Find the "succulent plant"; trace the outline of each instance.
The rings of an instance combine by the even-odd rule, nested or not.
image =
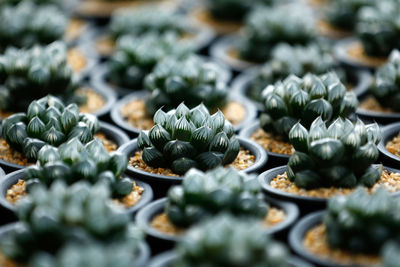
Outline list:
[[[67,19],[61,11],[56,6],[37,6],[30,1],[24,1],[16,6],[5,6],[0,9],[0,50],[3,50],[11,46],[22,48],[31,47],[37,44],[49,44],[57,40],[62,39],[67,26]]]
[[[66,102],[74,102],[80,104],[86,101],[86,98],[78,97],[75,93],[80,81],[73,73],[72,69],[67,63],[67,55],[66,46],[60,42],[55,42],[47,46],[43,47],[36,46],[30,49],[24,49],[8,48],[4,54],[0,56],[0,109],[4,111],[24,111],[33,100],[51,94],[61,97]]]
[[[396,0],[381,0],[376,2],[375,6],[369,7],[365,7],[360,9],[356,28],[357,34],[363,46],[364,50],[367,55],[384,57],[388,56],[393,49],[400,49],[400,29],[398,25],[398,15],[400,11],[400,2]]]
[[[4,120],[2,124],[2,135],[6,142],[14,149],[20,152],[30,160],[36,160],[38,157],[38,153],[41,148],[46,145],[51,145],[57,147],[62,144],[75,137],[85,144],[92,140],[95,134],[99,129],[99,123],[97,118],[91,114],[79,113],[79,107],[75,104],[71,104],[66,106],[57,98],[50,95],[34,101],[30,104],[26,113],[17,113]]]
[[[391,108],[396,111],[400,111],[400,105],[399,107],[400,99],[400,50],[393,50],[390,55],[388,63],[387,63],[376,71],[374,81],[371,87],[370,86],[370,91],[382,106]]]
[[[182,185],[172,187],[168,193],[168,200],[165,211],[168,217],[174,225],[181,227],[187,227],[219,213],[226,212],[239,217],[250,217],[262,219],[266,216],[269,207],[264,199],[261,188],[256,176],[249,175],[240,173],[232,168],[226,168],[220,167],[205,173],[193,169],[186,173]]]
[[[292,46],[288,44],[282,44],[278,45],[272,50],[271,60],[260,67],[256,69],[255,78],[252,80],[249,95],[256,100],[261,100],[260,97],[262,90],[267,86],[275,83],[287,77],[291,74],[298,76],[303,76],[309,73],[320,75],[330,71],[335,70],[342,81],[344,77],[344,72],[339,69],[337,61],[334,58],[331,52],[322,45],[318,45],[313,43],[306,46]]]
[[[121,209],[110,202],[110,193],[107,187],[102,184],[92,186],[84,182],[76,183],[68,188],[63,182],[57,181],[48,189],[41,186],[34,187],[31,193],[18,204],[17,213],[21,223],[18,228],[0,240],[2,253],[9,259],[19,263],[43,262],[43,257],[48,258],[59,253],[70,256],[70,264],[59,266],[83,266],[73,264],[78,260],[90,255],[78,255],[71,253],[70,245],[88,248],[95,246],[102,246],[108,253],[113,252],[120,256],[123,251],[130,250],[130,255],[134,256],[142,239],[142,234],[130,222],[130,217]],[[86,263],[84,266],[103,266]],[[124,247],[122,251],[114,251],[119,247]],[[100,260],[100,259],[89,257],[93,261]],[[57,266],[55,265],[43,265],[47,266]]]
[[[123,10],[115,12],[112,17],[109,25],[109,31],[113,38],[116,39],[124,35],[139,36],[143,34],[150,33],[163,34],[168,32],[172,32],[180,36],[193,30],[190,21],[184,16],[173,11],[173,10],[151,6],[152,7],[146,7]]]
[[[328,1],[325,12],[326,20],[332,25],[338,28],[351,31],[354,30],[355,26],[357,22],[358,11],[363,7],[368,6],[372,6],[379,1],[373,0],[337,0],[333,1]]]
[[[312,124],[309,131],[298,122],[292,129],[289,134],[289,138],[296,151],[290,158],[287,167],[287,177],[299,187],[309,189],[323,187],[333,187],[350,188],[360,185],[371,187],[380,179],[382,171],[382,165],[371,165],[378,159],[379,153],[376,144],[380,141],[381,137],[379,126],[376,124],[364,125],[362,121],[358,120],[354,125],[347,119],[338,118],[327,128],[325,123],[321,117],[318,117]]]
[[[324,121],[331,122],[338,117],[346,118],[355,111],[358,106],[358,101],[354,92],[346,92],[346,89],[334,71],[320,76],[309,74],[305,75],[302,79],[292,75],[287,78],[283,81],[267,87],[262,93],[262,99],[264,104],[265,110],[260,117],[260,125],[265,131],[274,133],[286,139],[288,138],[289,132],[296,123],[300,121],[304,127],[309,128],[311,124],[317,117],[321,116]]]
[[[174,266],[178,267],[199,266],[230,266],[234,267],[245,266],[266,266],[287,267],[291,265],[287,263],[289,256],[289,251],[284,245],[273,240],[258,223],[252,220],[240,220],[227,215],[220,215],[204,222],[191,228],[185,236],[178,244],[176,248],[177,255],[177,259]]]
[[[123,36],[117,40],[116,50],[111,59],[109,77],[112,82],[122,87],[139,90],[143,88],[143,81],[146,75],[149,74],[157,63],[167,56],[179,56],[189,53],[190,48],[178,42],[178,38],[176,34],[172,33],[167,33],[162,35],[154,34],[146,34],[139,38],[129,35]]]
[[[398,239],[395,243],[395,241],[390,241],[384,244],[383,249],[382,249],[380,254],[383,259],[383,267],[397,267],[399,262],[400,262],[400,247]]]
[[[211,61],[208,61],[195,55],[189,55],[180,58],[172,57],[165,58],[156,65],[151,73],[146,76],[144,85],[147,90],[151,91],[151,96],[146,101],[146,109],[149,115],[153,115],[158,109],[162,108],[167,111],[176,108],[183,100],[190,109],[202,103],[211,111],[222,107],[226,104],[228,92],[227,83],[223,78],[225,70],[217,64]]]
[[[208,0],[206,3],[208,9],[212,16],[220,20],[237,21],[242,21],[249,12],[254,8],[258,6],[267,5],[271,5],[275,0],[250,0],[246,1],[238,0]],[[226,11],[229,10],[229,12]]]
[[[378,254],[386,242],[400,237],[400,219],[398,215],[400,211],[400,207],[395,198],[392,198],[388,192],[383,188],[379,188],[373,195],[368,194],[363,188],[358,188],[351,196],[339,196],[335,197],[329,202],[327,211],[324,217],[324,224],[326,228],[327,240],[330,246],[353,252],[369,254]]]
[[[190,110],[185,104],[181,103],[176,109],[166,113],[161,109],[157,111],[154,117],[155,126],[149,131],[141,131],[138,138],[138,147],[143,150],[142,159],[149,166],[156,167],[167,167],[177,174],[184,174],[191,168],[197,168],[205,171],[221,165],[225,165],[234,161],[238,154],[240,149],[240,145],[234,134],[234,129],[231,123],[227,121],[220,110],[211,116],[203,104],[200,105]]]
[[[242,58],[256,62],[264,62],[270,58],[271,52],[276,45],[280,43],[288,43],[292,45],[305,45],[315,40],[315,25],[311,11],[306,7],[298,5],[283,5],[281,6],[257,8],[249,14],[244,29],[244,34],[239,46],[239,51]]]
[[[43,184],[49,187],[57,180],[62,180],[69,185],[79,181],[84,180],[90,183],[94,184],[100,181],[108,183],[111,189],[112,196],[115,198],[123,197],[131,193],[133,186],[131,180],[127,178],[121,178],[128,165],[126,156],[120,153],[115,152],[110,155],[106,150],[102,142],[98,139],[94,139],[85,145],[76,137],[61,145],[57,148],[49,145],[44,145],[38,152],[38,160],[36,165],[26,168],[24,174],[24,178],[27,182],[28,191],[34,185]]]

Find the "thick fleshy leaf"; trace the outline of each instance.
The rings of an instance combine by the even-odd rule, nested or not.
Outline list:
[[[231,137],[229,141],[229,143],[228,147],[225,152],[224,155],[222,162],[223,165],[229,164],[233,162],[237,157],[239,153],[240,149],[240,145],[239,141],[235,137]]]
[[[295,173],[295,177],[294,181],[297,186],[301,188],[310,189],[316,188],[320,187],[322,182],[321,178],[316,172],[309,170],[305,170]]]
[[[61,113],[58,109],[53,106],[49,106],[51,107],[48,107],[43,115],[43,117],[41,118],[46,125],[48,121],[49,122],[51,118],[55,118],[57,121],[60,118],[61,114]]]
[[[74,138],[59,146],[58,150],[60,155],[61,159],[68,164],[72,164],[82,159],[81,151],[84,150],[84,145],[80,142],[78,138]]]
[[[24,140],[23,149],[24,156],[31,160],[35,160],[37,159],[39,150],[45,145],[45,143],[39,139],[31,138],[27,138]]]
[[[51,127],[50,129],[44,132],[43,133],[41,137],[46,143],[56,146],[60,145],[65,140],[65,136],[62,132],[58,131],[55,127]]]
[[[284,116],[274,122],[273,123],[274,128],[278,135],[282,136],[287,137],[289,133],[292,128],[297,122],[297,121],[295,118],[287,116]]]
[[[169,141],[164,147],[162,152],[167,160],[173,161],[179,158],[190,158],[196,155],[196,149],[188,142],[177,140],[171,140],[173,141]]]
[[[187,117],[189,116],[190,112],[189,108],[182,102],[176,109],[175,116],[179,119],[184,116]]]
[[[319,78],[315,77],[313,80],[312,86],[311,87],[309,91],[310,99],[319,99],[325,97],[325,96],[327,93],[327,91],[324,84],[323,83]]]
[[[308,170],[314,170],[316,166],[314,162],[306,153],[302,153],[302,152],[297,151],[289,158],[288,165],[294,173],[302,170],[310,169]]]
[[[228,138],[230,138],[235,134],[235,130],[232,124],[232,123],[227,120],[226,120],[224,124],[224,125],[223,131],[227,134]]]
[[[171,166],[174,173],[181,175],[185,174],[186,172],[192,168],[196,168],[197,166],[197,162],[189,158],[183,157],[181,158],[179,158],[173,161]]]
[[[368,142],[372,142],[376,144],[378,144],[382,137],[381,135],[381,131],[379,126],[376,122],[372,124],[370,124],[366,127],[367,137]]]
[[[85,144],[93,139],[93,135],[92,132],[86,124],[87,123],[81,122],[79,122],[77,126],[72,129],[68,136],[68,139],[77,138],[84,144]]]
[[[97,173],[97,169],[96,165],[94,161],[90,159],[85,159],[83,160],[78,162],[73,165],[72,164],[72,169],[73,175],[75,180],[81,179],[85,179],[93,182]]]
[[[42,167],[46,165],[46,163],[59,161],[60,159],[59,153],[55,147],[48,145],[44,145],[39,151],[38,155],[38,159]]]
[[[84,122],[93,134],[99,131],[100,127],[99,121],[98,121],[97,117],[91,114],[83,114],[85,115],[80,115],[80,120]]]
[[[328,137],[335,138],[333,139],[338,139],[343,135],[344,131],[344,123],[342,118],[338,118],[329,126],[327,130],[328,134]]]
[[[39,138],[40,138],[42,134],[46,129],[46,125],[41,121],[39,117],[33,117],[30,121],[27,126],[27,134],[32,137]]]
[[[170,135],[162,126],[157,124],[158,125],[154,125],[149,132],[149,135],[148,135],[151,142],[158,150],[162,151],[162,150],[167,142],[168,142],[172,139]]]
[[[31,120],[35,117],[42,117],[45,111],[45,108],[36,101],[32,101],[28,108],[27,112],[27,116],[29,120]]]
[[[63,132],[62,126],[61,125],[58,119],[54,118],[50,118],[50,120],[46,123],[45,127],[46,126],[45,130],[48,130],[52,128],[52,127],[56,129],[58,131]]]
[[[355,112],[359,104],[357,97],[353,92],[347,92],[341,104],[340,109],[340,115],[343,117],[347,117]]]
[[[376,164],[378,165],[371,165],[360,178],[359,181],[361,184],[369,188],[375,185],[376,183],[381,177],[383,170],[383,166],[380,164]]]
[[[27,123],[27,118],[25,114],[26,113],[18,113],[11,115],[2,121],[2,134],[5,139],[7,136],[7,132],[10,127],[19,122],[21,122],[25,124]]]
[[[44,166],[43,167],[43,175],[40,180],[48,186],[54,181],[57,180],[63,180],[67,182],[67,183],[71,183],[75,181],[70,181],[70,178],[72,175],[70,166],[69,166],[62,162],[58,161],[56,162],[49,163]]]
[[[17,122],[9,127],[5,135],[4,134],[5,139],[10,146],[18,149],[18,148],[22,147],[24,141],[27,136],[26,127],[26,125],[22,122]]]
[[[297,92],[292,95],[289,101],[291,112],[293,114],[296,116],[299,116],[306,105],[309,102],[310,98],[308,93],[302,90],[298,90]]]
[[[202,151],[206,150],[209,147],[207,147],[211,140],[213,136],[213,132],[211,128],[210,129],[207,125],[203,125],[203,126],[195,130],[192,135],[191,142],[190,140],[191,143],[197,150]]]
[[[76,125],[79,119],[79,114],[76,113],[70,109],[66,108],[62,114],[61,116],[61,120],[60,121],[64,130],[65,131],[69,132],[73,126],[74,127]]]
[[[154,123],[157,124],[162,125],[160,126],[165,127],[168,119],[168,115],[161,109],[158,109],[153,118]]]
[[[371,164],[375,162],[378,158],[379,154],[379,152],[375,144],[371,142],[368,142],[368,143],[358,148],[353,155],[352,161],[356,163],[352,167],[354,170],[359,171],[365,169]]]
[[[282,98],[276,95],[271,95],[265,99],[265,101],[264,106],[266,111],[272,118],[277,119],[283,116],[287,115],[288,111],[285,103],[282,99]]]
[[[319,164],[325,165],[332,166],[340,161],[344,153],[344,148],[343,144],[339,141],[331,138],[325,138],[320,140],[314,141],[310,143],[309,150],[311,157],[315,159]]]
[[[207,115],[199,109],[197,108],[191,111],[191,116],[190,118],[192,122],[193,122],[196,127],[197,128],[198,128],[204,125],[205,121],[206,121]]]
[[[226,134],[225,132],[221,132],[217,134],[216,134],[212,140],[211,139],[209,150],[212,151],[224,153],[227,149],[229,145],[229,139]]]
[[[192,133],[195,129],[192,128],[192,126],[187,120],[185,116],[182,117],[176,121],[175,126],[174,124],[173,138],[178,139],[182,141],[190,141],[192,136]],[[151,137],[150,140],[152,140]]]
[[[118,152],[114,152],[111,156],[109,163],[110,165],[109,167],[110,169],[116,177],[118,177],[122,175],[125,171],[127,168],[128,164],[128,160],[126,156],[125,155]]]
[[[298,151],[302,151],[304,152],[308,150],[308,133],[306,128],[304,127],[298,122],[292,128],[289,133],[289,139],[294,148]]]
[[[133,189],[133,185],[132,181],[128,178],[122,178],[117,181],[112,185],[113,193],[114,197],[122,197],[127,195],[131,193]]]
[[[203,152],[197,156],[195,160],[196,160],[200,169],[205,170],[213,169],[222,164],[223,154],[216,152]]]
[[[327,121],[331,119],[333,112],[333,111],[332,107],[330,103],[324,99],[320,98],[322,99],[317,99],[313,100],[306,105],[303,111],[302,118],[302,122],[306,124],[304,125],[308,125],[313,122],[315,118],[321,116],[324,121]]]
[[[94,139],[88,143],[87,143],[85,147],[92,159],[93,159],[98,163],[98,167],[103,164],[109,162],[107,161],[111,158],[110,157],[105,147],[101,141],[98,139],[96,138]]]
[[[368,137],[366,128],[363,122],[358,118],[357,117],[357,121],[354,126],[354,131],[359,135],[361,144],[365,144],[367,141]]]
[[[143,148],[142,160],[148,165],[154,167],[161,167],[165,166],[165,161],[163,157],[163,154],[155,148],[153,147],[148,147],[144,149]]]
[[[328,88],[328,92],[327,99],[331,104],[335,106],[340,104],[342,100],[346,93],[346,89],[344,85],[342,83],[338,82],[337,83],[331,84]]]

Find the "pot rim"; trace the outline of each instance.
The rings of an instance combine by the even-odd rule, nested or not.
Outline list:
[[[382,134],[382,138],[378,145],[378,149],[381,154],[382,155],[386,158],[387,158],[395,162],[400,163],[400,157],[393,154],[389,152],[386,148],[386,143],[388,142],[394,137],[399,134],[400,134],[400,122],[396,122],[398,123],[393,123],[381,128]]]

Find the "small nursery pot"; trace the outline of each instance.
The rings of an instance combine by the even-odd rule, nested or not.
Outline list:
[[[286,171],[286,166],[281,166],[265,171],[264,173],[260,174],[258,178],[261,185],[268,196],[279,199],[296,203],[300,207],[302,215],[303,214],[313,211],[326,208],[327,203],[330,198],[322,198],[298,195],[287,192],[282,191],[271,186],[270,183],[277,175],[282,174]],[[400,172],[395,169],[384,167],[387,170],[391,172]],[[395,192],[391,194],[396,197],[400,195],[400,191]]]
[[[108,123],[100,121],[100,128],[99,133],[101,133],[105,134],[107,138],[116,143],[118,147],[120,147],[129,141],[129,138],[123,131],[116,127]],[[2,159],[0,159],[0,166],[8,173],[17,170],[25,168],[26,166],[19,165],[14,163],[8,162]],[[0,138],[2,137],[1,130],[1,124],[0,127]]]
[[[91,73],[91,80],[96,87],[108,88],[116,92],[120,98],[139,90],[141,90],[144,88],[124,88],[117,85],[112,84],[109,79],[108,75],[109,71],[109,64],[105,63],[96,66]],[[219,76],[222,81],[227,83],[231,80],[232,74],[227,66],[224,64],[215,60],[209,59],[214,63],[218,64],[222,68],[222,72]]]
[[[390,124],[382,128],[381,129],[382,134],[382,138],[378,145],[378,150],[379,150],[382,161],[389,166],[393,166],[396,167],[400,166],[400,157],[393,154],[386,149],[386,144],[399,134],[400,134],[400,122],[396,123]]]
[[[141,242],[138,247],[138,254],[135,261],[132,266],[146,266],[146,264],[149,260],[151,252],[149,247],[146,242]],[[19,229],[23,227],[22,223],[18,222],[14,223],[13,223],[5,225],[1,227],[0,228],[0,240],[2,240],[8,236],[14,231]]]
[[[307,232],[312,228],[322,223],[323,219],[324,211],[319,211],[310,214],[301,219],[291,230],[289,234],[289,244],[291,248],[295,251],[295,253],[309,261],[320,266],[332,267],[345,266],[356,266],[354,265],[343,265],[333,261],[319,257],[314,254],[310,253],[305,247],[303,243],[304,238]]]
[[[387,58],[379,57],[374,57],[365,55],[364,50],[361,43],[356,37],[351,37],[338,41],[334,47],[333,51],[336,58],[342,63],[347,66],[357,69],[360,69],[358,68],[373,70],[383,65],[387,60]]]
[[[266,151],[266,152],[268,156],[268,167],[274,167],[283,165],[288,163],[288,161],[290,157],[290,155],[282,154],[269,151]],[[257,131],[260,127],[259,123],[260,122],[256,121],[250,124],[245,128],[240,131],[239,136],[243,138],[250,139],[251,139],[252,134]]]
[[[148,266],[151,267],[171,267],[175,266],[173,264],[175,260],[176,260],[178,256],[176,252],[175,252],[171,250],[163,253],[157,255],[157,256],[153,257]],[[311,267],[314,266],[297,257],[291,256],[288,260],[289,265],[292,267]]]
[[[24,170],[19,170],[14,172],[10,173],[0,180],[0,205],[11,212],[15,212],[16,206],[7,201],[6,197],[6,193],[8,189],[10,189],[12,185],[16,184],[19,180],[24,178]],[[127,213],[133,216],[135,215],[137,211],[147,204],[152,201],[153,197],[153,191],[151,187],[147,184],[143,182],[132,179],[128,177],[135,182],[137,186],[142,187],[144,190],[138,203],[131,207],[125,209]]]
[[[169,235],[161,232],[151,226],[152,219],[158,215],[164,212],[165,207],[167,203],[167,198],[163,198],[153,202],[149,204],[139,211],[136,217],[136,221],[139,227],[141,227],[151,239],[163,242],[166,244],[170,243],[174,243],[180,240],[183,235]],[[285,219],[280,223],[270,228],[265,230],[270,234],[278,235],[283,233],[296,221],[299,216],[299,209],[295,204],[272,199],[273,198],[266,197],[266,202],[275,207],[279,208],[285,212]]]
[[[230,36],[223,37],[216,41],[210,48],[210,55],[214,58],[219,60],[229,66],[233,70],[237,72],[241,72],[254,66],[257,65],[256,63],[247,61],[242,59],[238,56],[237,49],[239,41],[238,35],[228,35]]]
[[[262,112],[265,109],[262,103],[254,100],[249,97],[249,92],[251,83],[255,78],[257,74],[257,67],[254,67],[240,74],[232,81],[232,85],[231,87],[233,92],[237,93],[243,96],[254,103],[257,106],[258,112]],[[357,95],[367,90],[370,84],[372,78],[371,74],[367,71],[363,70],[356,70],[352,76],[354,85],[356,85],[352,89]]]
[[[143,90],[137,91],[127,95],[118,101],[111,111],[111,118],[114,123],[121,128],[128,132],[131,137],[137,137],[142,130],[133,126],[123,118],[121,114],[121,110],[130,102],[135,99],[139,99],[145,101],[150,94],[149,92]],[[255,105],[241,95],[232,93],[228,97],[228,102],[231,101],[236,102],[241,104],[245,110],[246,115],[244,119],[238,124],[234,126],[235,131],[238,132],[256,119],[257,115],[257,111]]]
[[[164,175],[150,173],[136,168],[130,165],[128,165],[127,173],[133,177],[144,181],[152,186],[156,198],[161,197],[165,195],[170,186],[181,183],[184,177],[176,177]],[[253,165],[241,171],[243,172],[248,173],[254,173],[260,170],[264,167],[267,162],[268,158],[267,154],[263,148],[259,145],[252,141],[239,137],[238,138],[239,142],[241,146],[245,149],[250,151],[255,157],[255,161]],[[118,151],[123,153],[129,158],[136,153],[135,152],[139,150],[137,143],[137,139],[134,139],[119,148]]]

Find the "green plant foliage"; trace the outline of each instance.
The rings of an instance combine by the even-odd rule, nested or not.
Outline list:
[[[326,18],[329,23],[334,26],[341,29],[351,31],[355,28],[357,21],[358,11],[363,7],[369,6],[373,6],[378,1],[374,0],[336,0],[334,1],[328,1],[326,8],[325,13]]]
[[[109,77],[113,83],[126,88],[141,90],[143,87],[143,81],[146,75],[150,73],[156,64],[164,58],[168,56],[181,56],[189,53],[190,51],[189,47],[180,43],[177,35],[173,33],[167,33],[162,35],[154,34],[146,34],[138,38],[134,36],[127,35],[118,39],[116,47],[116,51],[111,58]]]
[[[162,108],[166,111],[176,108],[181,102],[185,102],[188,107],[192,108],[202,103],[211,111],[222,107],[226,104],[228,92],[227,81],[221,79],[224,74],[225,70],[216,63],[204,59],[195,55],[190,55],[178,58],[169,57],[164,59],[155,66],[153,70],[145,79],[145,88],[151,92],[151,96],[146,101],[146,107],[148,114],[153,115],[158,109]]]
[[[120,255],[118,263],[122,262],[126,265],[127,260],[134,260],[139,244],[142,240],[142,233],[131,224],[129,215],[121,209],[110,202],[110,193],[107,187],[101,184],[93,186],[83,181],[68,187],[62,182],[56,181],[48,190],[41,186],[34,187],[31,193],[17,205],[17,213],[21,223],[17,229],[1,239],[0,243],[2,252],[7,258],[19,263],[30,263],[34,266],[112,266],[101,263],[92,265],[107,256],[111,256],[104,261],[106,262]],[[61,265],[42,265],[38,263],[52,263],[56,254],[59,260],[69,260]],[[82,248],[82,252],[86,250],[94,254],[79,253],[76,248]],[[91,260],[83,265],[75,264],[85,259]],[[105,253],[99,256],[99,252]]]
[[[67,50],[65,45],[60,42],[55,42],[47,46],[42,47],[36,46],[29,49],[24,49],[8,48],[4,54],[0,56],[0,109],[4,111],[22,111],[26,110],[30,103],[34,100],[49,94],[55,95],[63,99],[65,102],[84,103],[87,99],[75,95],[76,89],[78,88],[79,80],[74,74],[67,62]]]
[[[398,15],[400,12],[400,2],[397,0],[381,0],[376,2],[376,6],[362,8],[359,12],[358,21],[356,28],[357,34],[363,46],[364,50],[367,55],[374,56],[384,57],[388,56],[393,49],[400,49],[400,29],[398,21]]]
[[[151,7],[134,8],[122,10],[114,13],[109,24],[109,31],[113,38],[116,39],[124,35],[138,36],[149,33],[162,34],[169,32],[172,32],[179,36],[182,36],[193,31],[190,21],[184,15],[178,14],[173,10],[151,6]]]
[[[273,240],[257,222],[252,220],[242,220],[226,215],[220,215],[191,228],[182,240],[178,244],[175,250],[179,256],[173,266],[179,267],[200,266],[229,266],[233,267],[252,266],[266,266],[287,267],[291,265],[286,262],[290,256],[288,250],[284,245]]]
[[[78,138],[80,142],[85,144],[92,140],[95,134],[99,129],[99,123],[97,118],[91,114],[79,113],[79,107],[75,104],[71,104],[66,106],[57,98],[50,95],[34,101],[30,104],[26,113],[17,113],[4,120],[2,124],[2,135],[6,142],[14,149],[20,152],[30,160],[36,160],[40,149],[45,145],[49,145],[57,147],[71,139]]]
[[[30,1],[24,1],[15,6],[5,6],[0,9],[0,50],[4,50],[11,46],[22,48],[31,47],[38,44],[45,45],[53,42],[62,38],[66,29],[68,20],[67,19],[56,6],[37,6]]]
[[[324,217],[324,223],[326,227],[327,240],[330,246],[335,248],[339,248],[353,252],[371,254],[378,254],[385,243],[392,239],[398,239],[400,231],[400,219],[398,215],[400,211],[400,207],[396,199],[391,196],[384,188],[379,188],[372,196],[360,187],[356,192],[349,196],[338,196],[330,200],[327,211]]]
[[[287,167],[287,172],[288,178],[301,188],[309,189],[323,187],[332,187],[350,188],[360,185],[371,187],[380,179],[382,171],[382,165],[371,165],[378,159],[379,153],[376,144],[381,140],[381,135],[379,127],[376,123],[365,126],[360,119],[354,125],[347,119],[339,118],[335,121],[327,128],[325,123],[319,116],[312,124],[309,131],[298,122],[289,133],[289,138],[296,151],[290,158]]]
[[[276,1],[272,0],[249,0],[245,1],[241,0],[208,0],[206,3],[208,9],[212,16],[220,20],[235,21],[242,21],[245,17],[251,10],[260,6],[266,5],[270,5]]]
[[[143,131],[139,134],[138,141],[139,148],[143,150],[142,160],[148,165],[154,167],[168,167],[175,173],[180,175],[184,174],[191,168],[197,168],[204,171],[215,168],[215,167],[232,163],[238,155],[240,149],[240,145],[234,133],[234,129],[231,123],[227,121],[221,111],[210,116],[209,112],[202,104],[190,110],[185,104],[181,103],[176,110],[172,110],[167,113],[159,109],[154,116],[154,127],[149,131]]]
[[[244,29],[244,34],[239,47],[240,56],[244,59],[256,62],[264,62],[271,57],[271,52],[276,45],[280,43],[287,43],[293,45],[305,45],[315,40],[316,35],[315,24],[311,10],[301,5],[283,5],[281,6],[258,8],[251,12],[247,19]]]
[[[389,108],[398,112],[400,111],[400,54],[400,50],[393,50],[390,55],[388,63],[387,63],[376,71],[374,82],[370,88],[370,91],[382,106]]]
[[[84,180],[90,183],[94,184],[100,181],[108,184],[110,188],[113,198],[123,197],[131,193],[133,186],[130,178],[121,178],[128,165],[126,156],[121,153],[115,152],[110,155],[106,150],[102,142],[98,139],[94,139],[85,145],[76,137],[56,148],[49,145],[43,146],[38,153],[38,160],[36,165],[25,169],[24,179],[27,183],[28,190],[32,185],[43,184],[49,187],[57,180],[62,180],[69,185],[79,181]]]
[[[260,117],[260,125],[265,131],[274,133],[287,139],[290,131],[295,123],[300,121],[302,125],[308,129],[313,121],[320,115],[324,121],[331,122],[339,117],[345,118],[354,113],[358,105],[358,100],[354,92],[346,92],[346,89],[334,71],[320,76],[308,74],[301,78],[292,75],[281,82],[269,86],[262,92],[262,96],[265,110]]]
[[[172,187],[168,193],[168,200],[165,211],[168,217],[174,225],[181,227],[187,227],[222,212],[227,212],[236,216],[257,218],[261,220],[266,216],[269,208],[268,204],[265,202],[261,188],[256,176],[243,174],[232,168],[228,168],[218,167],[219,168],[204,173],[194,169],[190,170],[185,176],[182,185]]]
[[[399,241],[395,242],[387,242],[383,247],[380,254],[383,259],[383,267],[397,267],[400,261],[400,246],[398,242]]]
[[[330,71],[335,70],[343,82],[345,74],[339,67],[337,62],[330,51],[322,45],[312,44],[305,46],[293,46],[286,44],[281,44],[276,46],[272,51],[271,60],[256,69],[255,77],[251,82],[249,94],[252,99],[260,101],[261,91],[267,86],[275,83],[286,78],[291,74],[301,77],[309,73],[320,75]]]

